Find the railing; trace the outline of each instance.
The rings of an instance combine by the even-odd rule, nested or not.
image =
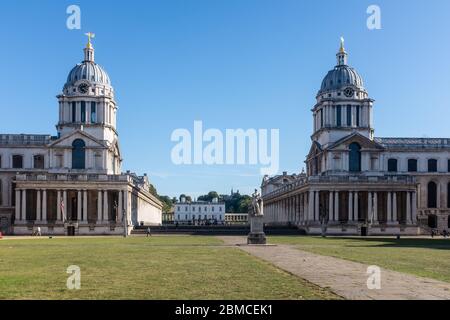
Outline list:
[[[404,184],[416,184],[416,179],[414,176],[402,175],[368,176],[364,176],[313,176],[293,182],[289,184],[284,185],[278,189],[271,192],[263,195],[263,197],[267,199],[272,198],[279,195],[284,194],[297,189],[306,185],[316,183],[334,183],[339,184],[350,183],[354,184],[361,183],[379,183]]]
[[[39,174],[35,175],[31,174],[16,175],[16,181],[33,181],[31,182],[40,181],[54,181],[52,182],[61,181],[92,181],[99,182],[103,181],[108,182],[129,182],[129,175],[113,175],[91,174]]]
[[[10,134],[12,135],[5,134],[1,134],[0,137],[0,145],[46,145],[50,143],[52,139],[53,138],[49,135],[18,135]]]

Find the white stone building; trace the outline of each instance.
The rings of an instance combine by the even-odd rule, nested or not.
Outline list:
[[[314,129],[311,148],[306,160],[307,171],[297,175],[283,175],[270,178],[266,176],[262,183],[262,192],[265,204],[265,218],[267,224],[289,224],[296,225],[313,235],[326,231],[331,234],[409,234],[414,235],[431,229],[448,230],[450,226],[450,138],[378,138],[374,136],[373,115],[374,102],[364,87],[361,76],[347,64],[347,54],[342,44],[337,56],[337,66],[327,74],[316,97],[317,103],[312,109]]]
[[[200,201],[188,202],[185,198],[181,198],[181,201],[175,204],[174,221],[175,223],[182,224],[198,225],[203,224],[224,224],[225,220],[225,203],[220,201],[216,198],[211,202],[204,201]]]
[[[115,102],[114,91],[107,73],[94,60],[94,50],[90,42],[84,50],[84,61],[73,68],[68,77],[62,92],[58,97],[59,107],[59,121],[56,126],[58,136],[42,135],[22,135],[0,134],[0,232],[7,234],[29,234],[38,227],[46,234],[123,234],[130,231],[137,224],[161,225],[162,203],[149,192],[149,182],[146,175],[140,177],[129,172],[121,173],[122,158],[116,126],[118,107]]]

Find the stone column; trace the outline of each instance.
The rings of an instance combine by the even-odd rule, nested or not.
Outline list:
[[[418,193],[414,192],[412,194],[412,223],[415,225],[417,222],[417,194]]]
[[[83,190],[83,219],[82,217],[83,222],[88,222],[88,195],[87,190]]]
[[[104,201],[103,202],[103,221],[109,222],[109,214],[108,197],[108,192],[109,191],[105,190],[103,196]]]
[[[368,192],[368,204],[367,219],[368,221],[372,221],[373,209],[373,201],[372,203],[373,196],[372,192]]]
[[[67,190],[63,190],[63,199],[64,205],[63,209],[64,209],[62,213],[62,218],[63,222],[64,220],[68,220],[67,211],[68,213],[67,207],[68,209],[67,196]]]
[[[103,215],[102,210],[103,209],[102,204],[102,192],[100,189],[98,192],[97,209],[97,223],[101,223],[103,219]]]
[[[406,206],[406,220],[407,224],[411,224],[411,195],[409,191],[408,190],[406,201],[407,201]]]
[[[62,221],[61,203],[61,192],[59,189],[57,192],[57,221]]]
[[[353,221],[353,202],[354,204],[353,197],[353,192],[349,191],[349,206],[348,211],[349,209],[348,216],[348,221]]]
[[[23,221],[27,221],[26,210],[26,194],[27,190],[25,189],[23,189],[22,192],[22,207],[21,205],[22,213],[22,219]]]
[[[373,223],[378,223],[378,196],[377,192],[374,193],[374,197],[373,202],[374,200],[373,208],[374,212],[373,217],[374,217],[373,219]]]
[[[392,216],[392,193],[390,192],[388,192],[387,199],[387,220],[388,222],[392,222],[393,221]]]
[[[82,219],[82,192],[81,190],[77,190],[77,220],[79,223]]]
[[[315,194],[315,204],[314,217],[314,221],[318,221],[319,219],[320,213],[319,209],[320,211],[320,191],[316,191]]]
[[[329,220],[331,221],[335,221],[334,218],[334,211],[333,213],[334,209],[333,198],[334,198],[333,196],[333,192],[331,190],[329,193]]]
[[[393,194],[393,199],[392,210],[393,220],[394,224],[398,223],[397,208],[397,194],[395,191]]]
[[[122,221],[123,217],[123,191],[121,190],[119,190],[118,203],[118,213],[117,222],[120,223]],[[272,205],[270,205],[269,210],[270,213],[272,209]]]
[[[129,221],[131,216],[131,197],[129,192],[127,191],[129,190],[125,190],[124,193],[124,203],[125,215],[124,219],[127,221]],[[280,212],[279,210],[278,212]],[[277,221],[279,221],[278,219]]]
[[[339,191],[337,191],[335,192],[334,209],[334,217],[333,221],[338,221],[340,220],[339,213]]]
[[[36,222],[40,222],[41,220],[41,192],[40,190],[36,190]]]
[[[357,191],[354,194],[354,203],[355,201],[354,208],[354,219],[357,223],[359,220],[359,195]]]
[[[43,223],[47,224],[47,191],[45,188],[42,192],[42,219]]]
[[[308,221],[313,221],[314,217],[314,191],[309,191],[308,206]]]
[[[20,206],[21,198],[21,193],[20,189],[16,189],[15,192],[15,223],[16,223],[21,220],[21,210]]]

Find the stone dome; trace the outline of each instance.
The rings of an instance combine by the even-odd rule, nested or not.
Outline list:
[[[107,85],[111,85],[109,76],[105,70],[99,65],[94,62],[89,61],[85,61],[80,64],[76,65],[70,72],[67,78],[66,86],[74,85],[77,81],[81,80],[85,80],[94,83],[104,84]]]
[[[355,87],[359,89],[364,89],[364,84],[362,78],[355,69],[347,65],[338,65],[326,75],[322,82],[320,93],[328,91],[339,90],[351,86]]]

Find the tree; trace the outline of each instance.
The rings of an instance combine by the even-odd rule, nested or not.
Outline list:
[[[215,191],[210,191],[207,195],[199,196],[198,199],[200,201],[204,201],[211,202],[213,199],[218,198],[219,198],[219,194]]]

